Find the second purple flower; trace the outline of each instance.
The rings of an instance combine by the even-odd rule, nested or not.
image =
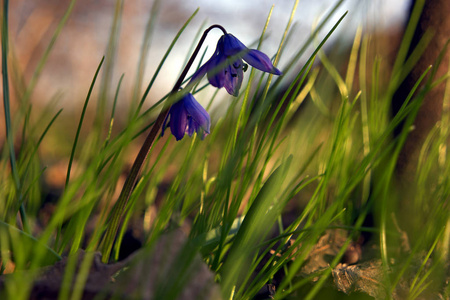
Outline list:
[[[243,73],[246,67],[243,61],[260,70],[266,72],[276,75],[282,75],[281,71],[274,67],[269,57],[261,51],[253,49],[249,49],[235,37],[231,34],[224,34],[219,40],[215,51],[212,57],[192,75],[191,83],[200,80],[206,73],[208,78],[209,83],[215,87],[220,88],[224,87],[230,95],[237,96],[243,80]]]
[[[192,136],[194,132],[197,132],[202,140],[210,133],[210,117],[206,110],[198,103],[191,93],[188,93],[181,98],[178,102],[174,103],[171,107],[168,115],[164,121],[161,136],[163,136],[166,125],[167,119],[170,118],[169,125],[171,132],[175,137],[177,141],[181,140],[187,132],[188,136]]]

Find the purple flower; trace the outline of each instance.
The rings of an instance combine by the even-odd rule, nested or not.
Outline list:
[[[249,49],[235,37],[230,34],[224,34],[219,40],[215,51],[212,57],[192,75],[191,83],[200,80],[206,73],[208,78],[209,83],[215,87],[220,88],[224,87],[230,95],[237,96],[243,80],[243,73],[246,69],[247,65],[243,63],[243,60],[252,66],[262,71],[277,75],[283,74],[278,69],[274,67],[269,57],[265,54],[258,50],[253,49]]]
[[[210,133],[210,117],[206,110],[197,102],[191,93],[189,93],[171,106],[169,113],[163,124],[161,136],[163,137],[167,119],[170,117],[169,124],[171,132],[175,137],[177,141],[181,140],[187,132],[190,137],[195,131],[199,134],[202,140]]]

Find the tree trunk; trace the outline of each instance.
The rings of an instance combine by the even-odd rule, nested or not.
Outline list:
[[[393,101],[393,112],[396,113],[418,79],[429,65],[433,65],[450,37],[450,0],[426,0],[409,50],[409,54],[415,49],[422,36],[429,30],[432,32],[433,36],[431,41],[425,50],[419,61],[395,94]],[[423,144],[430,131],[441,118],[445,88],[445,81],[431,90],[426,96],[414,123],[414,128],[410,133],[403,148],[399,158],[397,169],[400,176],[407,181],[413,176],[417,163],[418,155]],[[448,47],[444,57],[438,68],[435,79],[440,77],[448,72],[450,51]],[[411,11],[416,1],[412,1]]]

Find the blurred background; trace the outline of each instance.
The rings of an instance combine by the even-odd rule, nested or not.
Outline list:
[[[219,1],[199,0],[195,1],[165,0],[160,3],[156,9],[156,26],[151,38],[146,67],[143,78],[144,89],[176,33],[197,8],[201,9],[182,35],[171,53],[155,83],[148,101],[153,102],[160,98],[170,90],[183,66],[190,45],[200,27],[217,23],[223,26],[248,46],[255,46],[263,28],[270,9],[274,5],[273,13],[267,31],[267,37],[262,46],[262,50],[270,56],[275,54],[294,4],[293,0],[241,0]],[[106,52],[115,10],[116,1],[108,0],[78,0],[49,57],[30,101],[41,103],[47,103],[56,96],[59,106],[68,109],[81,106],[84,100],[95,70],[101,58]],[[11,51],[16,63],[13,67],[23,77],[25,84],[29,80],[70,2],[66,0],[15,0],[10,3],[10,29]],[[328,43],[326,49],[330,49],[337,40],[350,44],[357,27],[362,25],[366,30],[377,31],[399,31],[405,19],[410,1],[406,0],[393,1],[383,0],[349,0],[344,2],[336,16],[322,32],[326,33],[336,20],[348,9],[349,14]],[[146,25],[152,10],[153,0],[123,1],[121,26],[117,44],[116,62],[111,80],[115,86],[121,74],[125,74],[118,105],[127,101],[131,96],[131,90],[134,81]],[[314,25],[337,1],[323,0],[300,1],[294,19],[295,26],[292,41],[285,51],[297,49],[308,37]],[[219,30],[211,32],[207,40],[208,50],[206,57],[211,55],[220,34]],[[283,71],[283,65],[291,55],[284,55],[284,59],[280,61],[279,68]]]
[[[67,156],[70,150],[84,102],[97,66],[104,55],[112,61],[103,65],[91,97],[85,123],[92,124],[100,98],[104,98],[109,112],[120,77],[124,75],[117,102],[117,111],[113,131],[125,127],[132,102],[141,97],[176,34],[198,7],[198,12],[182,34],[162,67],[144,104],[144,109],[159,100],[171,90],[192,50],[194,40],[199,38],[200,31],[214,24],[220,24],[251,48],[255,48],[273,5],[273,10],[261,50],[271,57],[276,53],[295,4],[294,0],[277,0],[184,1],[178,0],[150,1],[76,0],[72,10],[35,82],[32,91],[26,98],[32,103],[31,124],[40,124],[43,128],[36,128],[37,132],[44,129],[44,124],[59,110],[64,109],[40,149],[42,155],[56,162]],[[9,14],[10,26],[9,65],[13,120],[16,113],[26,114],[21,103],[45,52],[72,2],[67,0],[16,0],[10,2]],[[395,54],[396,43],[391,40],[399,41],[408,12],[410,0],[389,1],[385,0],[346,0],[316,38],[316,45],[347,10],[348,14],[322,49],[332,56],[335,64],[345,63],[358,26],[381,37],[376,47],[380,51]],[[290,37],[277,68],[283,71],[288,62],[309,37],[316,24],[339,2],[328,0],[300,1],[295,11]],[[142,72],[142,84],[137,85],[139,60],[148,22],[155,24],[149,35],[149,49],[146,54],[146,64]],[[205,60],[210,57],[221,34],[220,30],[213,30],[208,36],[203,49],[207,49]],[[113,55],[107,55],[115,13],[121,15]],[[300,65],[285,75],[286,83],[301,67],[302,62],[308,58],[314,48],[310,47],[299,61]],[[206,104],[215,89],[207,88],[195,97],[202,104]],[[229,96],[223,88],[219,92],[214,104],[231,102]],[[0,109],[0,141],[4,141],[5,132],[3,105]],[[88,125],[82,128],[84,137],[90,130]],[[63,178],[62,174],[57,175],[49,177]],[[67,166],[63,162],[62,170]],[[189,75],[195,71],[190,69]]]
[[[132,99],[140,98],[172,41],[182,26],[199,7],[198,12],[182,34],[164,64],[144,104],[144,109],[159,100],[171,90],[187,59],[194,41],[203,29],[213,24],[220,24],[251,48],[256,46],[272,6],[273,10],[261,50],[271,57],[276,53],[295,3],[293,0],[241,0],[218,1],[199,0],[195,1],[168,0],[155,2],[148,0],[121,1],[105,0],[76,0],[72,10],[35,82],[34,90],[25,98],[31,102],[33,110],[30,123],[40,125],[34,130],[41,131],[48,120],[59,110],[64,109],[40,149],[41,154],[55,163],[67,156],[70,151],[81,111],[97,66],[104,55],[112,59],[111,68],[106,71],[108,64],[104,64],[91,96],[85,123],[92,124],[99,98],[103,97],[107,106],[112,104],[119,78],[125,74],[118,97],[114,130],[119,130],[125,126]],[[67,0],[16,0],[10,2],[9,15],[9,65],[13,120],[17,113],[26,114],[26,106],[21,104],[39,63],[72,2]],[[382,36],[378,49],[389,52],[396,47],[390,41],[399,40],[409,8],[409,0],[390,1],[386,0],[348,0],[343,3],[315,40],[320,41],[342,14],[348,11],[347,16],[325,45],[324,50],[330,54],[336,54],[333,61],[346,60],[358,26]],[[300,1],[295,13],[290,37],[278,66],[281,72],[294,54],[305,42],[320,19],[324,17],[338,1],[317,0],[313,1]],[[150,33],[146,65],[142,72],[142,85],[136,85],[140,55],[148,22],[153,22],[153,29]],[[114,55],[107,55],[109,42],[115,13],[121,14]],[[208,36],[203,49],[207,49],[205,60],[210,57],[221,34],[220,30],[213,30]],[[207,89],[195,97],[200,103],[205,104],[215,89]],[[4,141],[5,134],[3,104],[0,108],[0,141]],[[231,98],[222,88],[215,101],[215,105]],[[307,59],[312,51],[312,47],[300,59],[300,64]],[[49,177],[63,179],[62,170]],[[90,130],[88,125],[83,127],[83,136],[87,136]],[[288,79],[297,73],[294,67],[292,71],[285,75]],[[107,82],[103,96],[100,88]],[[65,161],[61,168],[66,169]]]

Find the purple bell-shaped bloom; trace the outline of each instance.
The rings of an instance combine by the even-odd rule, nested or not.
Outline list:
[[[249,49],[241,42],[237,38],[230,34],[224,34],[219,40],[215,51],[212,57],[192,75],[191,83],[200,80],[206,73],[208,78],[209,83],[215,87],[220,88],[224,87],[230,95],[237,96],[243,80],[243,73],[247,67],[243,62],[244,61],[256,68],[262,71],[277,75],[283,74],[278,69],[274,67],[269,57],[261,51],[253,49]]]
[[[163,124],[161,136],[163,136],[167,120],[170,116],[169,125],[171,132],[175,137],[177,141],[181,140],[187,132],[190,137],[195,132],[197,132],[202,140],[210,133],[210,117],[206,110],[197,102],[191,93],[189,93],[171,106],[169,113]]]

